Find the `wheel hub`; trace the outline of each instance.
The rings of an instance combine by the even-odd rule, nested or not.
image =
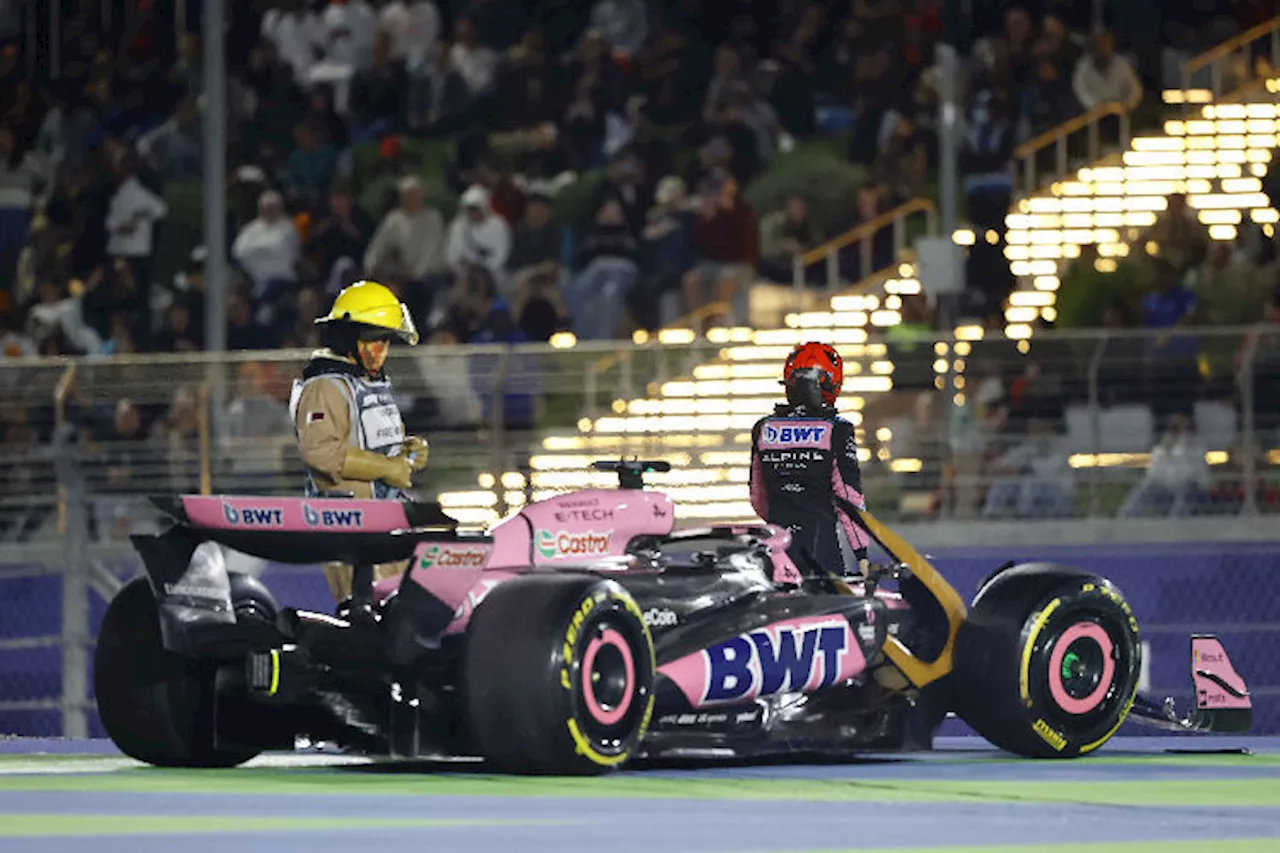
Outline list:
[[[1092,694],[1100,682],[1104,672],[1103,654],[1102,650],[1096,641],[1088,637],[1082,637],[1070,643],[1059,668],[1064,690],[1074,699],[1082,699]]]

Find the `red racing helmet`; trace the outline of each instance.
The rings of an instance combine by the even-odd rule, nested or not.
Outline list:
[[[843,385],[843,360],[835,348],[828,344],[817,342],[806,342],[796,347],[786,360],[783,372],[783,383],[786,387],[789,402],[794,405],[816,406],[819,400],[823,406],[833,407]]]

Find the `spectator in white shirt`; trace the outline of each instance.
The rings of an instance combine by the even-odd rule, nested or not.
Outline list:
[[[321,22],[317,12],[308,10],[288,11],[273,9],[265,13],[261,27],[261,34],[275,45],[279,56],[292,67],[296,80],[307,81],[313,66],[316,62],[315,50],[321,39]]]
[[[1143,96],[1143,86],[1132,66],[1124,57],[1116,54],[1114,37],[1109,31],[1096,34],[1089,54],[1081,57],[1076,66],[1073,81],[1074,93],[1086,111],[1105,103],[1115,102],[1125,105],[1129,111],[1137,107]]]
[[[321,16],[321,33],[327,61],[339,65],[346,65],[354,69],[364,67],[370,60],[373,36],[377,25],[376,15],[365,0],[331,0]]]
[[[258,217],[246,224],[237,235],[231,250],[232,258],[239,264],[251,281],[254,300],[273,302],[296,281],[296,267],[301,255],[300,237],[292,222],[285,214],[283,200],[278,192],[268,191],[260,195],[258,201]]]
[[[598,0],[592,10],[590,22],[591,27],[602,31],[613,50],[619,51],[633,56],[637,55],[646,42],[648,35],[648,14],[644,0]]]
[[[377,276],[397,258],[403,269],[398,271],[414,282],[424,282],[431,276],[447,272],[444,249],[445,223],[439,211],[425,205],[422,185],[417,177],[409,176],[398,183],[400,206],[388,212],[379,225],[367,249],[364,259],[366,274]]]
[[[511,234],[508,222],[492,210],[489,191],[480,185],[471,185],[462,196],[459,211],[450,224],[446,249],[446,261],[452,270],[459,272],[468,265],[485,266],[498,284],[505,279],[505,267],[511,248]]]
[[[137,177],[137,162],[134,153],[130,151],[122,154],[117,165],[117,172],[120,182],[109,203],[105,223],[107,234],[107,254],[112,258],[125,260],[131,267],[140,290],[146,295],[150,286],[150,267],[154,249],[154,230],[156,221],[167,217],[168,210],[164,199],[143,185]]]
[[[1192,422],[1186,415],[1178,414],[1170,417],[1167,431],[1153,450],[1145,477],[1127,498],[1119,513],[1120,517],[1159,516],[1181,517],[1196,514],[1211,485],[1211,478],[1204,447],[1194,434]]]
[[[35,152],[23,151],[14,127],[0,124],[0,289],[4,289],[15,275],[19,258],[26,243],[34,211],[46,189],[46,172]]]
[[[427,0],[390,0],[382,9],[379,15],[379,27],[391,36],[391,55],[394,60],[403,61],[412,68],[425,62],[440,33],[441,23],[439,13],[435,5]]]
[[[458,20],[455,27],[455,39],[451,52],[454,65],[466,83],[473,97],[479,97],[490,94],[494,89],[498,58],[498,54],[490,48],[478,43],[475,25],[470,19],[464,17]]]
[[[178,181],[199,180],[202,172],[202,156],[203,140],[201,110],[197,100],[193,98],[184,101],[172,118],[139,137],[135,144],[136,152],[166,181]]]
[[[985,517],[999,517],[1011,512],[1022,518],[1064,517],[1071,514],[1075,500],[1075,484],[1064,439],[1055,434],[1050,423],[1042,420],[1034,420],[1029,423],[1027,438],[995,460],[990,472],[993,476],[983,511]]]

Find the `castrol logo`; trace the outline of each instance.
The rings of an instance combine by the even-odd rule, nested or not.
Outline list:
[[[419,567],[423,569],[438,568],[471,568],[482,567],[487,564],[490,548],[482,546],[452,546],[431,545],[423,551],[419,561]]]
[[[566,531],[553,532],[546,530],[538,530],[536,540],[536,546],[541,556],[546,559],[576,558],[609,555],[612,531],[591,531],[580,533],[570,533]]]

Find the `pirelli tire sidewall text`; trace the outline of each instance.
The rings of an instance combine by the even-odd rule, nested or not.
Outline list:
[[[1141,666],[1141,645],[1137,620],[1120,591],[1106,579],[1080,571],[1047,567],[1006,578],[979,596],[956,641],[956,709],[962,718],[997,747],[1028,757],[1069,758],[1092,753],[1113,736],[1129,713],[1136,695]],[[1082,638],[1081,646],[1094,653],[1096,677],[1077,698],[1067,694],[1060,670],[1073,638]]]
[[[497,770],[527,773],[596,774],[622,767],[635,753],[647,731],[652,716],[656,665],[651,635],[639,606],[620,584],[591,574],[525,576],[508,581],[493,590],[477,609],[468,628],[463,674],[468,726],[480,754]]]

